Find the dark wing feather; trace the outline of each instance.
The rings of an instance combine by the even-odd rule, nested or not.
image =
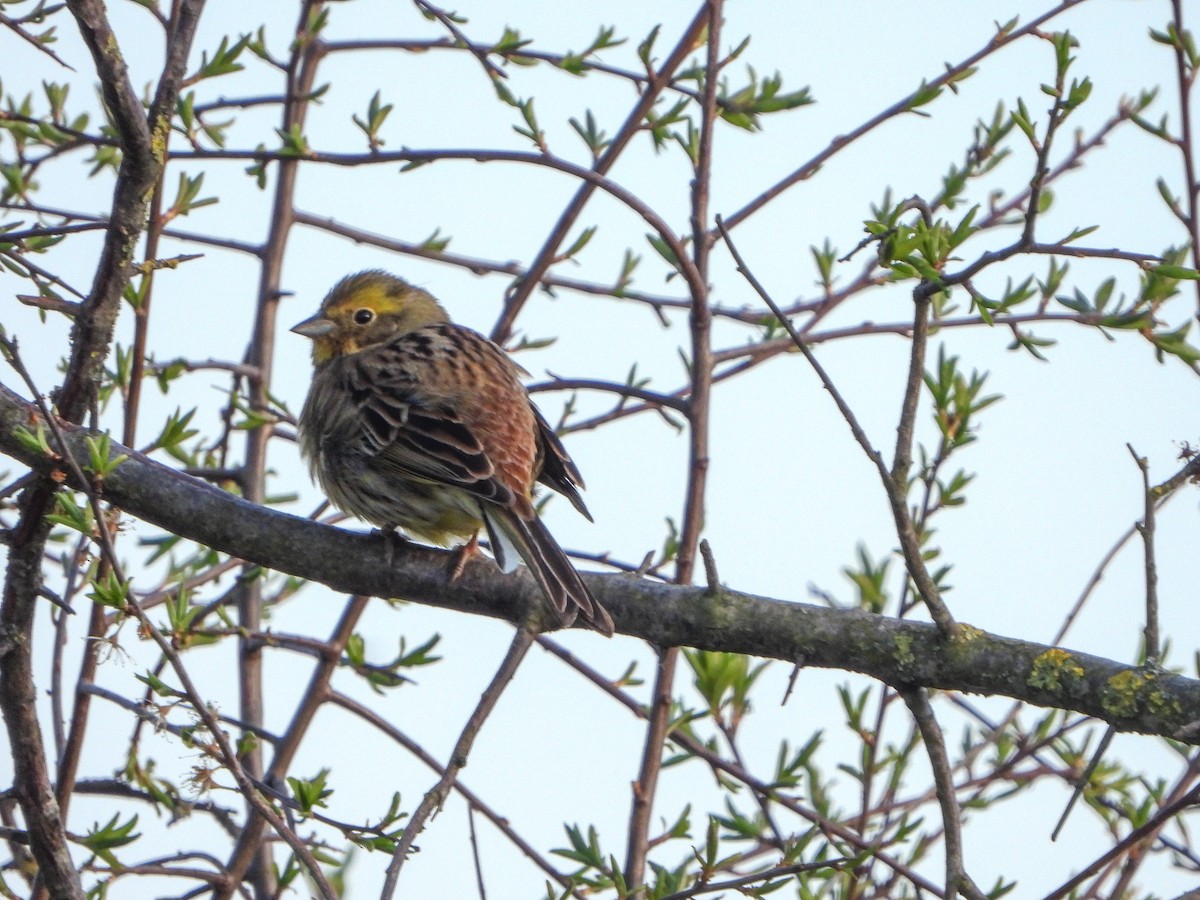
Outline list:
[[[539,452],[541,463],[537,481],[566,497],[578,512],[590,521],[593,519],[579,493],[579,488],[586,487],[578,470],[554,431],[536,407],[533,408],[538,430]]]
[[[505,504],[512,501],[513,493],[496,478],[496,470],[483,444],[453,409],[426,402],[416,384],[416,378],[404,363],[403,355],[395,344],[356,354],[353,378],[362,416],[364,438],[379,468],[408,478],[460,488],[491,502]]]
[[[593,628],[607,636],[613,636],[614,624],[609,614],[594,597],[565,553],[557,543],[539,518],[522,519],[509,509],[485,506],[483,510],[487,528],[495,546],[503,541],[497,541],[497,533],[502,532],[515,546],[543,593],[550,601],[561,624],[568,627],[579,613]]]
[[[431,356],[433,343],[426,337],[418,352],[405,345],[406,336],[386,345],[356,354],[351,389],[362,412],[364,440],[379,468],[408,478],[457,487],[476,496],[497,562],[508,572],[513,566],[512,550],[523,559],[563,625],[569,625],[578,613],[599,632],[611,636],[614,630],[612,619],[591,593],[568,558],[530,507],[528,495],[518,495],[502,482],[503,458],[490,459],[485,445],[453,408],[428,401],[419,388],[419,367]],[[581,514],[592,519],[577,491],[584,481],[563,446],[541,414],[530,404],[536,424],[537,459],[533,461],[537,480],[564,495]]]

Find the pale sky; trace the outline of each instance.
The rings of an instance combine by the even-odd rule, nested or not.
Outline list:
[[[938,518],[936,541],[953,570],[947,602],[960,620],[1009,637],[1048,642],[1109,546],[1141,515],[1141,481],[1125,443],[1149,459],[1154,482],[1178,470],[1179,441],[1200,442],[1198,378],[1173,358],[1160,365],[1137,335],[1035,323],[1033,334],[1058,339],[1047,364],[1007,350],[1008,330],[949,329],[930,342],[989,376],[988,391],[1006,397],[981,415],[980,440],[956,461],[977,474],[964,507]],[[861,544],[878,560],[896,546],[882,487],[816,377],[798,355],[786,355],[716,389],[706,535],[730,588],[809,603],[813,586],[850,605],[856,593],[843,574]],[[1036,16],[1050,4],[980,0],[909,5],[843,0],[837,3],[728,3],[723,43],[752,40],[728,74],[731,85],[780,71],[785,91],[809,86],[816,104],[765,118],[760,134],[719,127],[711,210],[730,215],[831,142],[987,43],[999,22]],[[1040,120],[1048,104],[1038,85],[1054,77],[1051,45],[1028,39],[987,60],[979,73],[917,115],[890,122],[747,221],[734,236],[757,276],[781,303],[820,296],[809,247],[828,240],[844,254],[863,237],[862,223],[888,187],[896,197],[936,195],[949,164],[960,163],[975,121],[1022,97]],[[484,731],[463,777],[543,852],[566,845],[563,823],[596,824],[606,850],[623,859],[630,786],[642,748],[640,724],[553,659],[535,649]],[[440,229],[452,253],[526,265],[577,185],[559,172],[498,163],[442,162],[402,175],[394,163],[349,170],[304,166],[296,204],[306,212],[400,240],[420,242]],[[308,121],[314,149],[360,153],[366,147],[348,117],[363,113],[376,88],[395,108],[382,131],[386,149],[529,148],[472,56],[442,51],[413,56],[390,52],[330,56],[317,79],[332,86]],[[687,441],[652,414],[565,439],[586,479],[594,526],[552,502],[547,522],[563,546],[635,563],[664,542],[666,517],[680,520]],[[348,687],[442,759],[508,645],[510,626],[408,604],[398,610],[375,602],[361,626],[372,659],[391,658],[402,633],[411,646],[438,631],[444,660],[382,699]],[[645,307],[562,290],[554,299],[537,292],[518,324],[522,337],[557,341],[518,357],[537,382],[553,375],[623,381],[633,364],[653,389],[674,390],[684,378],[676,349],[688,343],[686,315],[675,314],[665,329]],[[508,279],[394,254],[297,226],[286,254],[274,394],[297,411],[309,382],[308,342],[287,333],[344,273],[386,267],[439,296],[456,320],[485,332],[494,324]],[[1179,160],[1139,129],[1126,124],[1061,184],[1037,234],[1049,242],[1080,226],[1100,225],[1084,244],[1154,253],[1187,239],[1158,196],[1156,177],[1182,192]],[[1093,96],[1058,138],[1061,153],[1112,115],[1120,98],[1162,85],[1148,119],[1177,121],[1170,52],[1146,36],[1170,16],[1169,3],[1090,0],[1045,27],[1079,35],[1075,76],[1094,80]],[[1080,807],[1057,846],[1047,840],[1067,791],[1049,785],[966,821],[967,868],[985,890],[999,875],[1020,880],[1015,896],[1038,897],[1098,853],[1107,837],[1096,815]],[[257,269],[251,257],[204,248],[205,258],[157,278],[152,345],[157,358],[241,359],[252,318]],[[597,5],[465,0],[455,6],[473,40],[492,42],[511,24],[543,51],[581,49],[608,23],[629,40],[603,59],[636,70],[636,47],[655,23],[663,23],[655,55],[663,57],[697,7],[675,0]],[[377,815],[397,789],[410,809],[435,778],[401,750],[334,709],[324,710],[293,771],[306,776],[334,760],[332,816]],[[782,738],[799,745],[819,728],[827,735],[817,763],[831,773],[849,745],[834,686],[869,687],[869,681],[837,672],[804,671],[789,706],[778,708],[788,667],[772,664],[745,732],[747,765],[769,776]],[[884,335],[824,343],[817,353],[873,439],[890,456],[909,345]],[[635,97],[628,84],[510,66],[509,90],[532,97],[552,151],[585,165],[589,155],[566,121],[590,111],[611,136]],[[1162,628],[1172,641],[1169,662],[1192,672],[1197,626],[1196,493],[1180,495],[1158,519]],[[647,225],[608,197],[596,196],[573,231],[599,226],[586,251],[556,274],[603,283],[615,281],[626,248],[642,256],[634,287],[660,295],[684,296],[646,241]],[[1142,621],[1141,547],[1134,542],[1118,557],[1064,645],[1117,660],[1135,660]],[[454,799],[419,840],[422,851],[404,870],[401,897],[474,897],[463,803]],[[261,241],[270,202],[236,162],[205,165],[204,195],[222,199],[175,223],[179,229]],[[60,26],[58,50],[80,73],[63,73],[5,31],[0,34],[4,95],[40,92],[40,80],[72,78],[70,110],[97,106],[78,36]],[[656,156],[641,145],[611,175],[685,233],[689,171],[677,147]],[[408,3],[331,4],[330,39],[443,36]],[[196,53],[267,21],[267,43],[283,56],[294,5],[211,2],[196,42]],[[484,824],[479,825],[490,900],[544,896],[541,874]],[[215,433],[227,380],[202,372],[165,397],[147,388],[142,441],[174,407],[198,405],[197,424]],[[43,171],[43,203],[96,212],[105,209],[111,184],[71,157]],[[716,798],[710,773],[694,762],[666,772],[656,816],[672,821],[690,801],[697,843]],[[639,641],[574,633],[560,640],[612,679],[637,659],[646,700],[653,656]],[[49,388],[67,329],[7,300],[3,324],[26,347],[47,347],[36,373]],[[340,598],[313,584],[277,615],[273,629],[325,637],[341,607]],[[904,288],[863,293],[824,323],[831,328],[907,320],[911,306]],[[283,728],[310,663],[281,653],[269,654],[269,727]],[[321,500],[289,444],[273,448],[271,492],[300,495],[286,510],[306,516]],[[203,689],[233,715],[232,645],[186,655]],[[153,75],[155,46],[138,43],[150,22],[132,3],[110,9],[139,86]],[[1030,178],[1032,154],[1014,138],[1012,158],[966,195],[972,204],[1020,191]],[[243,73],[200,85],[201,99],[275,93],[280,83],[256,59]],[[84,775],[110,774],[131,726],[126,715],[96,704],[117,741],[89,743]],[[1074,260],[1069,285],[1089,293],[1109,275],[1131,296],[1138,288],[1134,265]],[[724,306],[761,306],[722,248],[713,259],[714,298]],[[1112,753],[1170,780],[1176,761],[1152,738],[1120,737]],[[102,678],[124,692],[151,657],[128,630]],[[238,112],[230,148],[274,142],[275,109]],[[83,289],[90,281],[96,243],[81,238],[49,261]],[[351,873],[352,897],[377,896],[386,857],[361,853]],[[986,292],[1046,271],[1047,259],[1015,260],[978,280]],[[1161,859],[1147,866],[1140,887],[1167,895],[1195,885]],[[180,777],[196,759],[172,740],[151,738],[164,777]],[[74,831],[111,816],[106,804],[80,800],[71,810]],[[714,343],[723,349],[755,339],[754,330],[721,322]],[[1016,237],[1012,229],[965,245],[963,259]],[[581,392],[576,405],[584,416],[610,408],[610,398]],[[167,831],[168,847],[191,845],[197,821]],[[537,402],[555,422],[567,395],[543,392]],[[937,703],[952,749],[962,722]],[[1166,311],[1175,326],[1196,311],[1191,299]],[[836,270],[843,284],[860,272],[863,254]],[[926,788],[922,755],[905,795]],[[854,808],[857,785],[839,775],[844,804]],[[940,884],[941,858],[928,859],[920,870]],[[193,244],[166,241],[161,255],[196,251]],[[657,860],[674,867],[685,855],[679,843]],[[918,436],[932,446],[935,432],[926,413]],[[202,163],[172,164],[168,183]],[[973,699],[998,716],[1008,701]],[[894,740],[903,739],[907,721],[893,713]],[[153,896],[127,880],[124,896]],[[5,295],[27,289],[6,276]],[[145,833],[161,826],[143,809]]]

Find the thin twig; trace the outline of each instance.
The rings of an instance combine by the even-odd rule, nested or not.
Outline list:
[[[1056,6],[1010,32],[993,37],[975,53],[953,66],[947,65],[934,77],[923,80],[919,88],[893,104],[848,133],[837,135],[822,151],[740,209],[724,217],[729,229],[735,228],[751,215],[763,208],[776,197],[794,185],[811,177],[823,167],[830,158],[888,120],[901,115],[910,109],[919,92],[943,88],[954,83],[986,57],[1024,37],[1038,34],[1042,25],[1066,11],[1080,4],[1081,0],[1063,0]]]
[[[687,407],[687,403],[683,398],[644,389],[633,385],[590,379],[569,379],[557,378],[553,381],[528,385],[529,394],[550,391],[590,390],[617,394],[622,397],[640,399],[649,404],[661,406],[683,412]]]
[[[30,33],[21,27],[21,23],[6,15],[0,13],[0,24],[8,28],[14,32],[21,38],[38,50],[53,59],[59,65],[73,72],[77,71],[62,59],[48,46],[46,41]]]
[[[511,276],[519,281],[527,278],[528,270],[518,262],[494,260],[454,253],[441,249],[437,249],[426,242],[405,241],[342,223],[331,217],[314,215],[298,209],[295,214],[295,223],[347,238],[355,243],[384,248],[397,253],[436,261],[467,270],[476,275],[494,274]],[[548,274],[541,278],[541,284],[548,288],[561,288],[611,299],[618,286]],[[619,299],[647,304],[653,309],[687,309],[687,299],[665,295],[653,294],[622,287]],[[721,308],[713,313],[735,318],[742,318],[745,313],[734,309]]]
[[[1144,570],[1146,615],[1144,630],[1144,653],[1145,665],[1152,668],[1157,667],[1160,661],[1160,646],[1158,622],[1157,573],[1154,545],[1155,513],[1159,500],[1149,483],[1149,465],[1147,459],[1138,455],[1131,444],[1126,445],[1142,476],[1144,503],[1144,519],[1133,527],[1143,538],[1145,566]],[[1057,839],[1071,812],[1099,765],[1115,733],[1115,728],[1110,725],[1106,729],[1086,769],[1076,785],[1051,835],[1052,842]]]
[[[489,48],[482,45],[477,45],[468,39],[457,25],[453,18],[443,10],[423,0],[414,0],[415,5],[426,17],[437,20],[446,28],[457,42],[471,53],[480,63],[491,80],[496,81],[504,79],[508,77],[507,73],[491,62],[488,56]]]
[[[1057,88],[1047,122],[1045,136],[1039,144],[1031,131],[1029,139],[1034,145],[1036,156],[1034,174],[1030,183],[1029,199],[1027,203],[1021,242],[1025,244],[1033,244],[1037,217],[1040,211],[1040,199],[1049,170],[1048,161],[1053,139],[1059,125],[1065,117],[1063,112],[1064,102],[1064,91],[1063,78],[1066,72],[1059,70]]]
[[[821,862],[783,865],[737,878],[719,882],[708,882],[696,885],[691,888],[664,896],[660,900],[685,900],[705,894],[721,891],[737,891],[745,894],[740,889],[761,882],[767,882],[801,873],[826,870],[841,871],[848,859],[835,857]]]
[[[523,624],[517,630],[504,659],[463,729],[440,779],[425,795],[408,822],[392,856],[381,894],[381,900],[390,900],[394,895],[400,873],[416,839],[433,813],[441,809],[461,769],[466,765],[468,756],[476,737],[538,635],[531,626]]]
[[[548,877],[561,887],[570,891],[569,895],[577,900],[583,900],[583,895],[573,887],[572,880],[554,867],[513,829],[509,820],[491,808],[476,794],[457,779],[452,788],[461,795],[470,808],[477,810],[524,855],[529,859]],[[440,776],[446,770],[432,755],[376,712],[358,701],[337,692],[332,692],[328,700],[367,722],[396,742]]]
[[[801,336],[792,323],[750,269],[741,255],[721,217],[717,216],[717,226],[737,266],[737,270],[746,280],[771,310],[788,334],[790,341],[801,353],[817,375],[826,391],[830,394],[842,417],[849,427],[856,441],[874,464],[882,479],[887,480],[890,476],[880,452],[873,446],[854,413],[808,345],[808,339]]]
[[[956,637],[959,629],[928,570],[922,548],[908,505],[906,493],[911,466],[916,413],[924,375],[924,363],[929,331],[930,298],[918,288],[914,293],[914,322],[910,354],[910,363],[897,431],[896,449],[889,477],[884,483],[890,503],[902,552],[909,575],[936,624],[946,638]]]
[[[1158,666],[1161,654],[1158,616],[1157,569],[1155,547],[1155,517],[1157,498],[1150,485],[1148,460],[1135,452],[1131,444],[1126,443],[1127,448],[1141,472],[1144,495],[1144,510],[1142,522],[1135,526],[1142,537],[1144,552],[1145,605],[1144,647],[1145,665],[1152,667]]]
[[[707,28],[704,88],[691,191],[692,268],[695,278],[688,278],[691,305],[690,320],[691,351],[689,403],[687,413],[689,445],[688,477],[676,562],[675,581],[690,585],[703,526],[709,458],[709,424],[713,370],[708,281],[708,265],[712,242],[707,235],[713,156],[713,131],[717,114],[716,101],[721,63],[720,35],[723,18],[723,0],[709,0],[701,6],[687,34],[699,34],[701,22]],[[633,898],[646,897],[643,884],[649,849],[649,829],[665,743],[668,738],[678,647],[659,647],[651,705],[638,775],[635,783],[629,819],[624,878]],[[681,42],[671,60],[681,59],[686,49]],[[676,257],[681,270],[687,257]],[[608,152],[598,163],[609,160]]]
[[[697,39],[709,16],[707,4],[702,5],[665,61],[650,77],[626,119],[595,163],[590,173],[600,180],[615,164],[631,141],[645,126],[646,116],[693,49]],[[600,181],[589,178],[579,188],[561,215],[529,268],[528,274],[511,289],[505,301],[505,307],[490,336],[499,343],[503,343],[510,334],[517,316],[532,292],[552,265],[562,243]],[[694,295],[703,290],[702,280],[696,278],[687,253],[672,247]],[[660,236],[669,241],[670,229],[659,230]]]
[[[469,833],[469,837],[478,893],[480,900],[487,900],[487,894],[484,879],[480,852],[475,823],[475,807],[469,803],[467,809]]]
[[[1067,821],[1072,810],[1085,790],[1109,746],[1116,730],[1111,726],[1107,726],[1093,754],[1088,766],[1076,782],[1071,795],[1051,834],[1051,841],[1056,841]]]
[[[941,729],[937,722],[926,692],[921,688],[902,688],[900,692],[915,720],[920,731],[933,774],[938,802],[941,809],[945,838],[946,900],[955,900],[959,892],[972,900],[986,900],[985,896],[974,884],[966,872],[964,864],[960,813],[957,795]]]
[[[1185,186],[1186,210],[1180,218],[1189,235],[1189,251],[1194,265],[1200,265],[1200,206],[1197,195],[1200,182],[1197,177],[1193,130],[1191,94],[1198,71],[1189,56],[1195,50],[1188,44],[1186,36],[1190,36],[1184,21],[1183,0],[1172,0],[1171,4],[1175,38],[1171,44],[1175,57],[1176,78],[1178,91],[1178,110],[1180,133],[1175,143],[1181,154]],[[1200,284],[1196,286],[1197,298],[1197,317],[1200,317]]]
[[[1138,844],[1131,846],[1121,865],[1121,871],[1109,896],[1116,897],[1128,896],[1131,892],[1131,884],[1141,866],[1151,855],[1147,852],[1153,839],[1168,848],[1177,843],[1163,838],[1161,831],[1170,821],[1163,823],[1153,834],[1144,836]],[[1161,802],[1167,805],[1182,796],[1194,783],[1200,771],[1200,753],[1193,752],[1184,771],[1173,788]],[[1196,855],[1193,851],[1185,851],[1181,856],[1180,866],[1184,865],[1182,860],[1187,859],[1194,862]],[[1128,819],[1132,811],[1123,810]],[[1183,827],[1182,821],[1176,824]]]
[[[928,327],[927,316],[928,298],[915,298],[916,314],[912,331],[913,350],[907,388],[898,436],[896,461],[889,471],[880,452],[872,445],[853,412],[803,338],[754,275],[737,249],[722,219],[717,216],[717,227],[730,250],[739,271],[773,312],[830,394],[856,440],[877,469],[891,504],[906,562],[910,573],[939,628],[947,635],[955,633],[957,626],[949,612],[942,602],[923,562],[919,543],[909,515],[902,485],[907,484],[907,469],[911,462],[905,464],[901,451],[908,446],[907,456],[911,456],[912,422],[916,407],[916,392],[919,388],[923,371],[923,349]]]
[[[1161,808],[1146,822],[1129,833],[1090,864],[1046,896],[1043,900],[1059,900],[1070,895],[1073,890],[1104,867],[1125,853],[1134,845],[1154,834],[1173,818],[1200,801],[1200,787],[1196,787],[1174,801]]]

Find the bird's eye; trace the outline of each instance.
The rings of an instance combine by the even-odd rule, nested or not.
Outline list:
[[[354,312],[353,317],[354,322],[359,325],[365,325],[370,323],[375,317],[374,311],[368,308],[360,308]]]

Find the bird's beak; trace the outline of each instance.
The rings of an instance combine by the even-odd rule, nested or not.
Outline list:
[[[297,324],[290,329],[292,332],[311,339],[315,339],[329,334],[335,329],[335,322],[318,314]]]

